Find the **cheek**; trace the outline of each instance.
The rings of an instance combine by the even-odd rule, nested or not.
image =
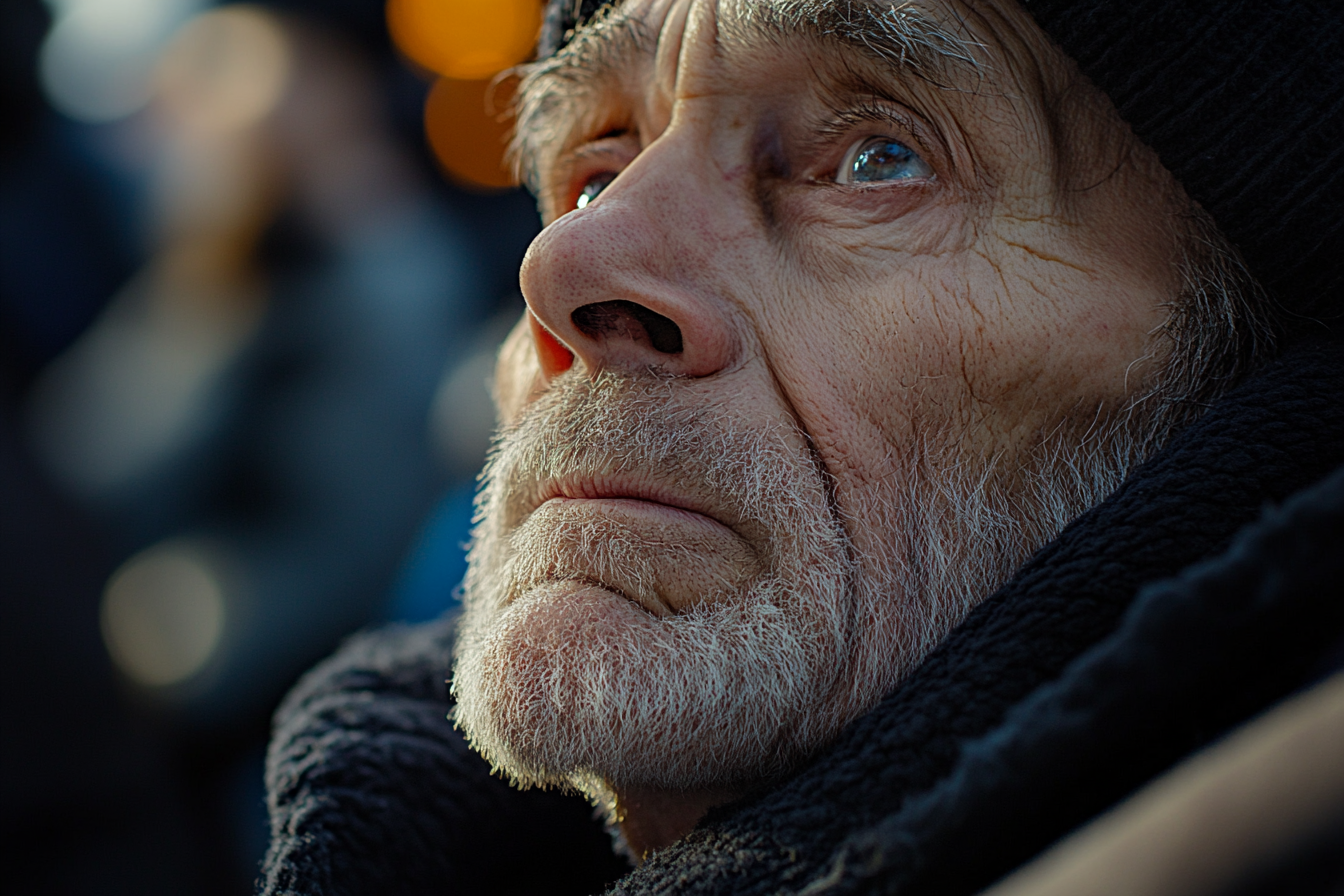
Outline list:
[[[964,392],[962,378],[964,354],[983,323],[968,313],[964,286],[926,258],[905,256],[895,265],[890,257],[875,265],[880,276],[863,277],[858,263],[843,274],[799,284],[777,316],[785,322],[767,333],[777,365],[789,367],[779,375],[797,404],[811,404],[820,417],[829,418],[828,408],[844,408],[846,416],[881,423],[893,445],[905,444],[921,407],[932,404],[951,412],[946,399]]]
[[[765,351],[782,396],[809,436],[816,455],[832,477],[841,511],[861,521],[865,497],[893,488],[898,472],[936,429],[939,435],[966,418],[966,390],[960,377],[961,361],[955,350],[965,342],[957,322],[943,313],[935,296],[943,287],[913,266],[906,268],[899,282],[879,286],[855,283],[852,279],[832,282],[824,292],[816,282],[790,293],[762,333]]]
[[[966,292],[976,319],[976,338],[969,340],[968,379],[978,399],[1040,426],[1073,412],[1088,413],[1121,403],[1143,383],[1156,345],[1153,336],[1165,319],[1164,291],[1156,284],[1066,245],[1020,242],[1000,245],[981,253],[966,269]]]
[[[847,210],[853,219],[837,223],[837,214],[828,215],[825,225],[807,221],[791,233],[790,262],[779,267],[791,273],[787,299],[763,316],[786,321],[770,331],[768,341],[788,347],[772,353],[791,370],[780,379],[795,384],[795,403],[811,405],[811,414],[829,427],[847,430],[841,446],[864,444],[871,462],[853,456],[844,462],[851,468],[881,467],[887,454],[908,452],[923,422],[943,428],[966,419],[967,364],[981,354],[986,331],[994,328],[970,300],[971,291],[964,267],[975,235],[962,210],[946,202],[933,202],[900,219],[873,223],[868,207]],[[836,453],[859,454],[858,448],[836,447]],[[879,190],[866,199],[890,202]]]
[[[762,334],[776,379],[840,490],[881,491],[916,456],[948,446],[971,458],[1024,446],[1073,413],[1093,417],[1098,407],[1118,408],[1139,385],[1141,360],[1151,347],[1150,331],[1162,322],[1152,296],[1070,272],[1047,278],[1039,271],[1013,271],[1008,264],[974,251],[912,259],[900,267],[886,266],[865,282],[852,271],[829,282],[799,280]]]

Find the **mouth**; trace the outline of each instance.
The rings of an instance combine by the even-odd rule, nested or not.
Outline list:
[[[590,502],[595,505],[608,505],[634,512],[663,513],[692,522],[713,524],[716,528],[733,529],[706,500],[640,477],[615,476],[563,477],[542,482],[525,503],[521,517],[525,518],[549,502]]]
[[[522,579],[530,587],[544,581],[569,579],[614,592],[658,616],[673,616],[700,602],[739,591],[746,582],[762,573],[760,555],[753,545],[739,533],[706,496],[640,475],[592,475],[547,479],[536,483],[531,494],[518,495],[516,529],[561,536],[532,558],[538,565]]]

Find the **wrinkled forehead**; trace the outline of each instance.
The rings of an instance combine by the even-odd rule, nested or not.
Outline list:
[[[1013,68],[994,58],[1014,43],[1014,23],[996,14],[998,4],[989,0],[920,0],[911,3],[888,0],[627,0],[607,6],[575,30],[569,42],[555,55],[533,66],[521,89],[516,149],[525,174],[533,174],[538,153],[563,141],[566,129],[602,132],[602,110],[636,95],[669,94],[691,53],[698,59],[766,61],[765,69],[784,65],[822,77],[863,70],[880,78],[909,83],[919,90],[936,89],[971,94],[987,88],[1002,92],[996,77]]]
[[[979,13],[993,10],[996,3],[986,0],[967,7],[957,0],[741,0],[625,0],[607,5],[570,34],[569,44],[556,55],[559,65],[593,68],[595,58],[629,60],[662,56],[681,47],[688,27],[711,38],[719,48],[752,48],[766,46],[787,51],[809,44],[836,52],[838,56],[856,55],[918,70],[926,77],[949,67],[964,69],[956,74],[983,76],[981,54],[975,53],[986,37],[995,39],[993,24]]]

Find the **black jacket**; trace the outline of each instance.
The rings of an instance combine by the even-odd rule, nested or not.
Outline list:
[[[769,792],[713,811],[693,833],[613,884],[618,893],[831,893],[972,894],[1187,755],[1344,662],[1344,347],[1302,342],[1230,393],[1138,470],[1107,500],[1078,519],[981,605],[890,695],[805,768]],[[583,800],[555,793],[513,792],[470,751],[449,722],[446,685],[453,619],[417,628],[395,628],[360,636],[303,680],[278,712],[267,772],[273,839],[261,891],[271,894],[583,893],[596,891],[626,871]]]

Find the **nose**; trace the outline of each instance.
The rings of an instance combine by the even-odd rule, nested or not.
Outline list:
[[[543,230],[530,246],[520,273],[521,288],[529,306],[533,339],[543,376],[548,380],[581,363],[591,374],[603,369],[634,371],[653,369],[673,376],[706,377],[731,365],[738,350],[733,311],[726,302],[725,285],[717,276],[715,260],[723,244],[723,220],[715,216],[705,199],[713,193],[696,187],[691,167],[673,152],[658,152],[655,143],[585,208],[562,216]]]

